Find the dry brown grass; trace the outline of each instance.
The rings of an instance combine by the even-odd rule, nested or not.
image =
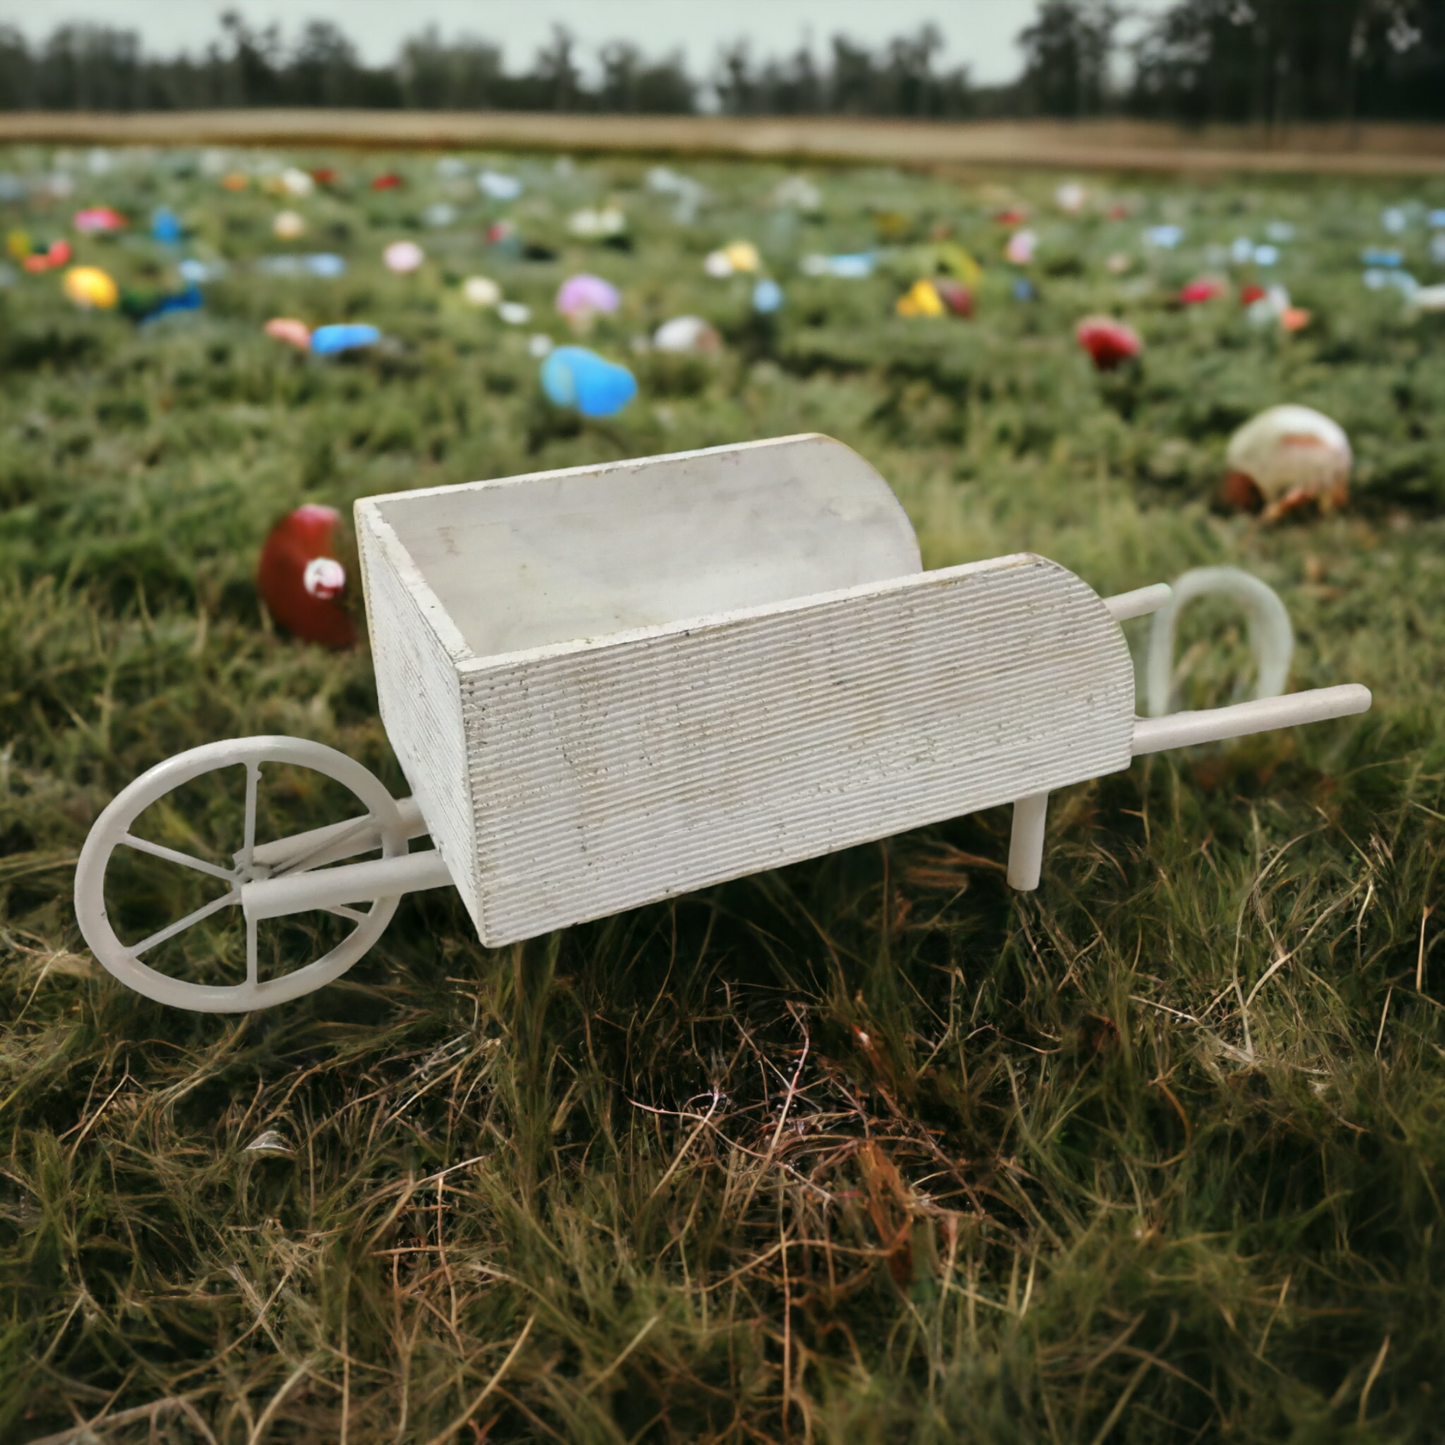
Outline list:
[[[798,162],[877,163],[918,169],[1073,168],[1102,171],[1202,174],[1429,175],[1445,174],[1445,128],[1420,125],[1300,125],[1277,131],[1221,126],[1195,131],[1148,122],[1099,121],[917,122],[839,117],[605,116],[506,112],[425,112],[259,109],[120,114],[45,112],[0,114],[0,143],[160,145],[315,146],[517,149],[587,154],[622,153]]]

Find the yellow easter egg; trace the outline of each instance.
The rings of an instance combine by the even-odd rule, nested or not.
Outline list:
[[[755,245],[749,241],[736,241],[723,248],[723,253],[727,258],[735,272],[753,273],[760,269],[761,259]]]
[[[898,315],[912,317],[921,316],[936,317],[945,315],[946,305],[930,279],[919,279],[906,294],[898,299],[895,309]]]
[[[68,298],[77,305],[85,308],[112,309],[118,304],[119,292],[115,282],[107,273],[97,267],[79,266],[67,270],[64,277],[64,291]]]

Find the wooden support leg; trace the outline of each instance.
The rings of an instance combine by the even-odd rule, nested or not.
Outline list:
[[[1045,825],[1048,794],[1042,793],[1017,800],[1014,805],[1007,875],[1009,886],[1021,891],[1031,891],[1037,888],[1040,876],[1045,833]]]

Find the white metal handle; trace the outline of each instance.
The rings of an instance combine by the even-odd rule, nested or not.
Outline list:
[[[1370,689],[1356,683],[1256,700],[1211,710],[1180,712],[1157,718],[1135,719],[1133,753],[1137,756],[1172,748],[1229,739],[1254,733],[1321,721],[1368,711],[1372,701]]]
[[[1288,612],[1278,595],[1263,581],[1235,567],[1208,567],[1189,570],[1172,583],[1172,596],[1155,612],[1150,638],[1146,676],[1147,712],[1154,719],[1169,713],[1176,625],[1179,613],[1190,600],[1205,595],[1223,595],[1234,599],[1244,608],[1249,620],[1249,635],[1257,666],[1256,699],[1272,698],[1284,693],[1294,646],[1293,632]]]
[[[1116,621],[1120,622],[1157,612],[1170,603],[1173,591],[1169,584],[1158,583],[1102,599],[1105,606]]]
[[[1179,712],[1161,718],[1135,719],[1132,752],[1135,757],[1167,749],[1234,738],[1260,732],[1362,713],[1372,705],[1370,689],[1354,683],[1278,697],[1261,699],[1212,710]],[[1007,873],[1009,886],[1028,892],[1038,887],[1045,836],[1047,792],[1015,800]]]

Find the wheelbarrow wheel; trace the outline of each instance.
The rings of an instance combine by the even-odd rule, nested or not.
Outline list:
[[[260,979],[256,920],[246,919],[246,981],[232,985],[199,983],[171,976],[142,961],[142,955],[226,908],[240,908],[242,885],[255,880],[303,870],[309,861],[305,854],[269,868],[257,859],[256,829],[260,778],[268,764],[314,770],[346,788],[367,810],[355,823],[377,836],[383,858],[406,853],[408,832],[396,802],[383,784],[361,764],[334,749],[312,741],[282,736],[265,736],[214,742],[186,751],[150,769],[117,795],[92,826],[78,861],[75,884],[75,906],[80,929],[97,960],[122,983],[161,1003],[203,1012],[241,1012],[287,1002],[336,979],[366,953],[387,926],[400,899],[396,896],[371,899],[369,909],[338,906],[328,910],[355,924],[350,933],[321,958],[277,978]],[[239,766],[245,767],[245,816],[240,844],[230,869],[138,836],[131,829],[145,809],[182,786],[212,772]],[[134,943],[122,943],[107,913],[105,875],[117,848],[145,853],[172,865],[205,874],[229,885],[225,893]]]

